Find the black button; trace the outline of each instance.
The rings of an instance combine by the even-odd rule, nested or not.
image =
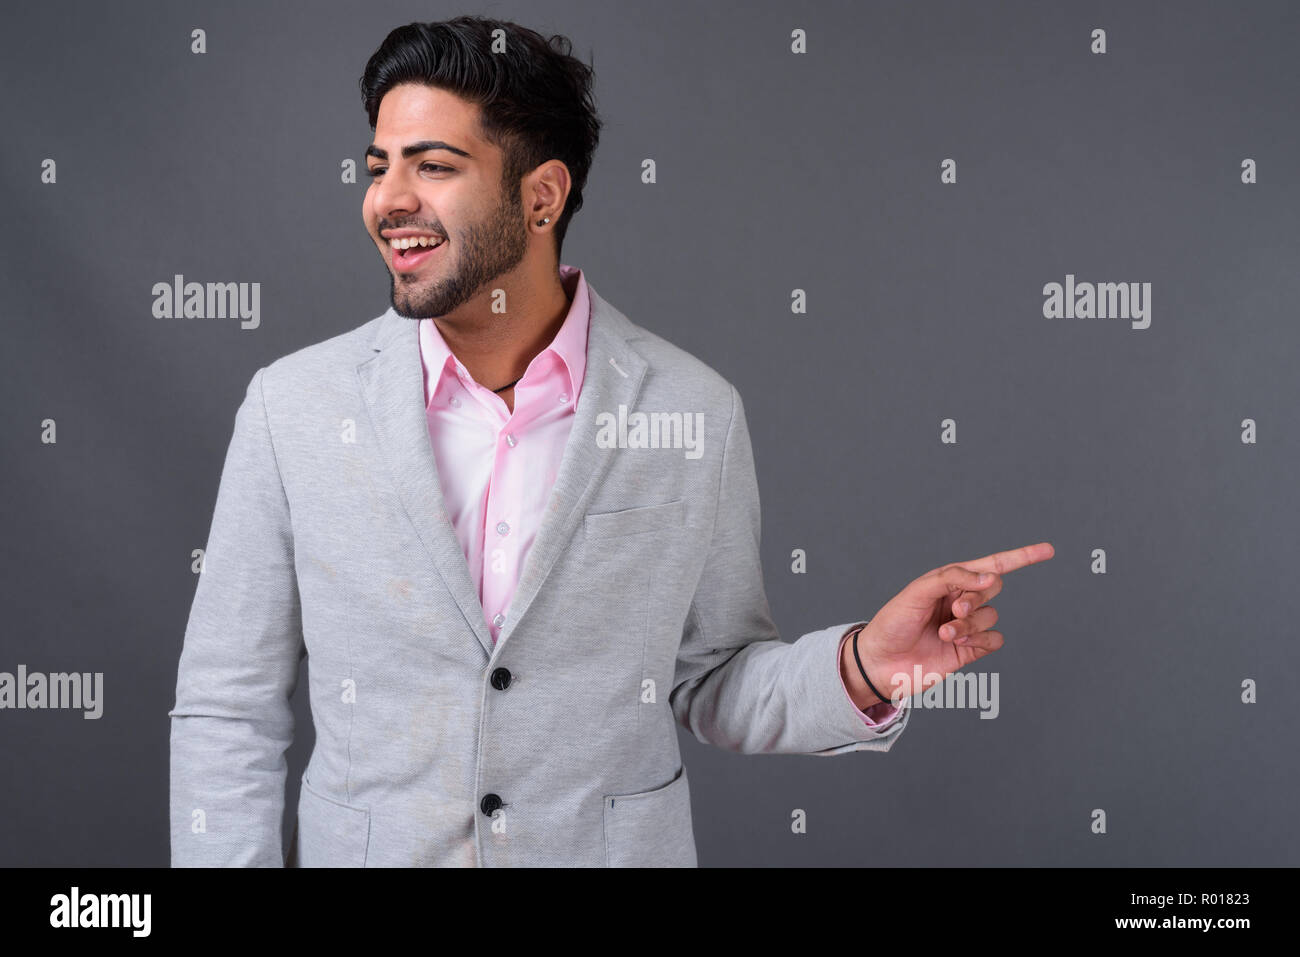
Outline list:
[[[480,807],[484,814],[490,817],[495,811],[502,807],[504,803],[500,797],[494,793],[488,793],[481,800]]]
[[[511,674],[508,669],[502,667],[498,667],[491,673],[490,680],[493,687],[497,690],[506,690],[511,682]]]

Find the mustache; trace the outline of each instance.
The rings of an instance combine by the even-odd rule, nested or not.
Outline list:
[[[440,228],[413,223],[405,223],[389,224],[380,222],[376,227],[376,232],[381,233],[388,230],[399,230],[408,229],[436,235],[442,238],[446,238],[446,232]]]

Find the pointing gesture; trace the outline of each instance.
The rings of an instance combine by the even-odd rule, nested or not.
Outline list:
[[[1005,574],[1054,557],[1055,550],[1048,541],[935,568],[916,579],[882,607],[857,638],[857,654],[872,686],[897,700],[926,690],[912,685],[913,672],[918,665],[922,674],[937,674],[944,677],[1003,646],[1003,635],[993,629],[999,614],[987,603],[1001,591]],[[856,703],[863,708],[879,702],[861,676],[851,640],[844,645],[841,657],[841,671]],[[895,681],[895,675],[904,676],[906,681]]]

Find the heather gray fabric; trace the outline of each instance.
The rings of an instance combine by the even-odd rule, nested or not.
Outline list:
[[[740,752],[835,754],[863,750],[887,751],[910,719],[910,709],[881,733],[863,724],[839,685],[837,646],[850,621],[782,642],[769,614],[759,561],[760,500],[743,406],[736,390],[709,366],[627,319],[592,290],[587,370],[562,465],[495,649],[442,497],[426,421],[416,323],[389,311],[352,331],[280,358],[254,374],[235,420],[181,656],[171,725],[170,812],[172,866],[279,866],[287,748],[294,730],[289,703],[304,653],[316,740],[302,783],[289,866],[696,866],[687,774],[679,756],[677,723],[705,742]],[[598,413],[626,411],[703,413],[703,454],[693,459],[681,448],[601,448]]]

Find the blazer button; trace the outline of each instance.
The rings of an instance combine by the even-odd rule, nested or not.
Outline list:
[[[481,800],[480,807],[483,813],[490,817],[498,809],[502,807],[504,803],[500,797],[494,793],[488,793]]]
[[[490,677],[490,681],[493,687],[497,690],[506,690],[511,682],[511,674],[508,669],[501,667],[497,667],[492,673]]]

